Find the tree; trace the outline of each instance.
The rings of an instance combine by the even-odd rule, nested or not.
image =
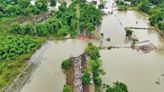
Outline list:
[[[32,13],[34,10],[34,6],[30,5],[28,7],[23,10],[23,14],[26,15],[30,15],[34,13]]]
[[[72,89],[70,85],[64,85],[64,87],[63,92],[72,92]]]
[[[98,59],[99,60],[89,60],[89,63],[93,72],[95,71],[99,71],[100,68],[102,64],[102,60]]]
[[[91,43],[89,43],[88,46],[85,51],[86,52],[88,56],[90,56],[91,59],[95,60],[99,58],[100,56],[99,52],[99,48],[95,46]]]
[[[68,29],[66,26],[64,26],[62,27],[58,30],[58,35],[62,36],[66,36],[68,32],[67,28]]]
[[[62,1],[60,6],[59,7],[59,11],[62,12],[66,11],[67,7],[67,3],[64,1]]]
[[[13,23],[10,28],[10,32],[16,34],[21,34],[22,32],[22,27],[17,23]]]
[[[158,25],[159,25],[159,29],[164,30],[164,21],[160,21]],[[164,32],[164,31],[163,30],[163,32]]]
[[[32,24],[30,23],[29,23],[25,25],[24,24],[23,29],[24,33],[22,34],[29,34],[33,35],[34,33],[34,29]]]
[[[99,76],[95,76],[97,77],[94,77],[94,82],[96,86],[101,86],[102,84],[102,80]]]
[[[141,11],[148,12],[149,8],[150,8],[149,5],[149,1],[148,0],[144,0],[138,4],[138,6]]]
[[[150,2],[157,5],[163,2],[161,1],[163,0],[150,0]]]
[[[70,59],[67,59],[63,61],[61,65],[63,70],[64,68],[65,70],[69,69],[72,65]]]
[[[49,5],[53,6],[56,6],[56,0],[50,0],[51,4]]]
[[[93,32],[95,30],[95,26],[91,23],[87,23],[86,26],[86,28],[88,32],[89,33]]]
[[[81,79],[82,79],[83,84],[85,85],[89,85],[90,84],[92,79],[91,80],[91,76],[88,71],[85,71],[84,74]]]
[[[30,4],[30,0],[19,0],[18,5],[22,8],[27,8]]]
[[[48,4],[47,0],[37,0],[35,5],[34,8],[34,13],[37,14],[41,13],[43,11],[47,11],[48,7],[47,9],[47,4]]]

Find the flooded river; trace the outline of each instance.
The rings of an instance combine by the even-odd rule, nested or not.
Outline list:
[[[160,54],[156,51],[153,51],[150,53],[145,54],[132,49],[120,48],[122,49],[102,50],[100,51],[103,62],[103,67],[106,73],[102,78],[104,83],[110,84],[118,80],[123,82],[127,84],[129,92],[164,92],[164,56]],[[84,41],[75,39],[68,39],[70,40],[52,41],[47,41],[49,46],[43,53],[40,57],[41,59],[41,63],[33,73],[31,78],[29,82],[22,88],[21,92],[62,92],[62,90],[66,80],[61,68],[61,64],[62,60],[67,58],[71,56],[77,56],[83,52],[87,45],[88,41]],[[133,11],[121,12],[115,11],[112,15],[104,16],[100,30],[104,35],[103,46],[114,45],[130,45],[125,42],[125,34],[124,27],[142,27],[146,28],[149,27],[148,22],[148,16],[144,14],[137,12]],[[139,40],[139,41],[148,40],[152,43],[159,47],[163,44],[158,34],[153,30],[142,30],[134,29],[134,33]],[[111,38],[111,43],[104,40],[109,37]],[[111,7],[112,2],[106,4]],[[158,80],[159,84],[155,84]],[[136,21],[138,22],[136,25]]]

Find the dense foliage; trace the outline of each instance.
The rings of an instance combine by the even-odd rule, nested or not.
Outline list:
[[[69,85],[64,85],[64,87],[63,92],[73,92],[71,86]]]
[[[14,25],[17,23],[13,24],[13,25],[10,31],[13,33],[20,34],[26,34],[42,36],[47,36],[51,34],[57,35],[60,36],[65,36],[69,34],[73,37],[74,37],[79,33],[84,33],[88,34],[92,32],[93,31],[95,31],[96,27],[96,26],[100,25],[102,18],[102,14],[101,10],[97,9],[94,5],[90,4],[85,3],[87,2],[83,2],[77,3],[75,0],[68,8],[66,2],[61,2],[61,4],[59,7],[59,11],[56,12],[54,16],[48,19],[48,20],[41,23],[36,23],[36,24],[32,26],[30,25],[26,25],[32,30],[29,30],[33,32],[25,32],[24,28],[22,28],[27,26],[25,25]],[[15,30],[15,27],[17,29],[18,27],[18,30]],[[13,28],[14,30],[12,30]]]
[[[88,46],[85,51],[90,58],[94,60],[97,60],[100,56],[99,52],[99,48],[95,46],[91,43],[89,43]]]
[[[88,46],[85,51],[89,57],[91,59],[87,62],[89,62],[89,69],[90,67],[93,75],[93,79],[96,86],[101,86],[102,84],[102,80],[100,76],[101,72],[101,70],[102,60],[98,58],[100,58],[99,48],[95,46],[91,43],[89,43]]]
[[[67,59],[63,61],[61,67],[62,65],[62,68],[66,70],[70,68],[72,65],[70,59]]]
[[[12,16],[21,15],[27,15],[34,14],[38,14],[42,12],[47,10],[47,0],[36,0],[35,5],[32,5],[30,2],[30,0],[0,0],[0,17]]]
[[[115,82],[113,86],[108,86],[106,92],[128,92],[127,86],[123,83],[121,82],[116,81],[118,82]]]
[[[129,5],[122,0],[116,0],[116,4],[118,8],[118,10],[123,11],[127,10]]]
[[[84,74],[81,79],[82,79],[82,83],[85,85],[89,85],[90,84],[92,79],[90,73],[87,71],[85,71]]]
[[[29,36],[22,37],[17,35],[17,36],[10,35],[0,34],[0,65],[0,90],[11,82],[22,70],[27,64],[27,62],[25,62],[31,55],[40,45],[41,44],[41,40],[29,37]]]
[[[50,0],[51,5],[50,3],[51,6],[56,6],[57,0]]]
[[[0,61],[5,60],[9,60],[17,58],[17,56],[21,55],[22,54],[28,54],[32,52],[36,49],[38,43],[37,42],[37,41],[27,36],[26,37],[14,36],[1,36],[0,39],[1,40],[0,45]]]

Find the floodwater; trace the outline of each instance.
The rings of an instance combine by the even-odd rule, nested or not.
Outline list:
[[[48,48],[46,48],[39,58],[41,58],[41,63],[33,73],[31,79],[30,77],[30,81],[26,83],[24,87],[22,88],[21,92],[62,92],[64,84],[65,84],[66,79],[64,73],[63,73],[61,68],[61,64],[63,60],[68,58],[71,56],[77,56],[82,53],[87,45],[87,42],[79,40],[75,40],[69,39],[70,40],[56,41],[49,41],[45,44],[48,45]]]
[[[164,92],[164,55],[162,55],[157,51],[153,51],[149,53],[145,54],[132,49],[120,48],[121,49],[104,50],[100,50],[101,58],[104,62],[103,63],[103,68],[107,74],[102,77],[104,83],[108,84],[112,84],[112,82],[119,81],[124,82],[128,87],[129,92]],[[62,90],[66,80],[61,68],[61,62],[65,59],[71,56],[77,56],[83,52],[87,45],[88,41],[84,41],[75,39],[67,39],[69,40],[53,41],[48,41],[49,47],[43,53],[40,57],[41,59],[41,63],[33,73],[31,78],[29,82],[22,88],[21,92],[62,92]],[[104,16],[100,30],[104,35],[103,44],[104,46],[113,45],[121,45],[119,46],[130,45],[125,42],[125,34],[124,27],[142,27],[146,28],[149,27],[148,22],[148,16],[139,12],[132,11],[122,12],[114,11],[113,15]],[[139,41],[148,40],[152,43],[159,47],[163,45],[162,41],[157,33],[153,30],[142,30],[134,29],[134,33],[139,40]],[[111,43],[104,40],[109,37],[111,38]],[[110,0],[107,6],[111,7],[112,1]],[[157,81],[160,84],[156,84]]]
[[[137,50],[128,49],[124,48],[125,49],[123,49],[101,50],[101,57],[104,62],[103,63],[103,67],[106,72],[106,75],[102,77],[104,82],[107,84],[117,81],[117,80],[123,82],[128,85],[129,92],[164,92],[164,76],[161,75],[164,74],[164,56],[160,54],[156,51],[152,51],[151,53],[145,54],[141,52],[135,51]],[[115,11],[112,15],[106,16],[104,18],[102,23],[101,30],[104,34],[104,38],[110,37],[111,38],[111,42],[104,42],[103,46],[104,45],[106,46],[111,45],[129,45],[125,43],[125,33],[124,28],[127,27],[136,27],[147,28],[149,27],[148,23],[148,16],[142,13],[133,11],[121,12]],[[162,43],[162,41],[157,33],[153,30],[140,30],[136,29],[135,28],[134,33],[139,40],[139,41],[150,40],[150,42],[154,44],[158,47],[161,47]],[[157,85],[156,82],[160,82]]]

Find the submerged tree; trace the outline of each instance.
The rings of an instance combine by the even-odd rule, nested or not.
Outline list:
[[[108,86],[106,90],[106,92],[128,92],[127,86],[123,83],[121,82],[116,81],[118,82],[115,82],[113,86]]]
[[[133,32],[132,30],[126,29],[126,37],[131,37],[132,36]]]

